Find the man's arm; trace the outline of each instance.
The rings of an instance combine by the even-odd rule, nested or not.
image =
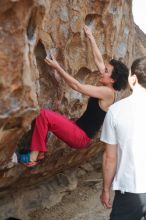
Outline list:
[[[110,192],[112,183],[116,172],[117,156],[117,147],[116,145],[106,144],[106,148],[104,153],[103,156],[103,184],[102,193],[100,199],[101,199],[101,203],[107,208],[111,208],[110,199]]]
[[[97,46],[95,39],[91,31],[88,27],[89,26],[85,26],[84,29],[85,32],[90,41],[91,45],[94,58],[95,63],[99,69],[100,73],[104,73],[105,71],[105,65],[100,51],[98,47]]]

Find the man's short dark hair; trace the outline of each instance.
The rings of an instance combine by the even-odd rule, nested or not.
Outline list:
[[[125,64],[118,60],[112,59],[111,61],[110,59],[109,65],[110,63],[113,67],[112,75],[111,76],[113,80],[114,78],[115,82],[113,85],[113,88],[116,90],[120,91],[121,89],[125,89],[127,87],[128,83],[129,70]]]
[[[135,75],[134,74],[137,76],[138,82],[139,84],[145,88],[146,88],[146,56],[139,58],[135,60],[132,64],[131,69],[131,75]]]

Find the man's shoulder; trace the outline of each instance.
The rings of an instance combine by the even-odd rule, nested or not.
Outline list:
[[[130,103],[131,95],[127,97],[122,99],[115,103],[110,106],[109,110],[113,112],[115,112],[123,109],[123,108],[128,106],[128,103]]]

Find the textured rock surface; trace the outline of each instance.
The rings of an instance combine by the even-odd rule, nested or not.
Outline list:
[[[146,34],[143,33],[137,25],[135,25],[135,33],[136,37],[135,44],[135,53],[134,57],[137,58],[144,55],[145,57],[146,55]]]
[[[87,98],[73,91],[45,64],[43,60],[48,50],[53,50],[59,63],[73,76],[84,83],[89,83],[94,84],[98,83],[97,70],[93,60],[90,44],[84,33],[83,28],[84,24],[88,25],[92,30],[101,51],[106,60],[112,57],[121,58],[129,66],[136,52],[141,50],[138,46],[134,47],[135,37],[135,26],[134,26],[131,8],[132,0],[123,0],[119,1],[113,0],[108,0],[104,1],[100,0],[62,0],[58,1],[48,0],[6,0],[0,2],[0,163],[1,167],[0,174],[0,182],[1,196],[12,190],[17,190],[21,187],[27,187],[40,182],[48,178],[65,169],[76,166],[94,155],[99,153],[103,148],[97,136],[91,147],[82,151],[73,150],[69,148],[55,137],[51,135],[49,139],[49,151],[46,160],[34,170],[28,170],[20,164],[10,169],[6,167],[16,147],[21,148],[28,145],[29,134],[27,132],[33,119],[37,114],[39,108],[45,107],[62,112],[70,117],[79,117],[85,108]],[[139,42],[144,46],[139,38]]]
[[[47,180],[40,184],[36,184],[31,186],[30,190],[25,190],[25,194],[23,188],[14,191],[10,191],[7,196],[0,200],[0,219],[4,220],[5,219],[11,216],[25,220],[69,220],[74,219],[78,220],[85,219],[92,220],[98,217],[102,217],[98,220],[103,220],[102,216],[107,217],[110,211],[105,212],[99,200],[99,195],[102,181],[101,176],[101,154],[98,154],[93,160],[80,166],[58,174],[54,177]],[[66,202],[61,200],[66,194]],[[73,192],[75,189],[75,193]]]
[[[99,46],[103,54],[107,58],[112,57],[123,58],[128,65],[131,61],[132,55],[133,33],[134,29],[131,8],[131,1],[100,1],[96,0],[76,1],[77,0],[69,1],[65,0],[57,1],[39,1],[35,0],[25,1],[16,1],[8,0],[0,2],[0,17],[1,39],[0,66],[1,70],[0,87],[0,149],[0,163],[5,165],[12,155],[20,138],[26,131],[30,123],[37,113],[37,109],[44,107],[48,107],[52,109],[58,110],[71,117],[79,117],[84,110],[86,98],[68,88],[60,78],[56,76],[52,70],[45,64],[43,60],[47,51],[52,48],[56,54],[57,59],[69,73],[84,83],[96,83],[98,80],[96,74],[97,70],[94,63],[89,42],[84,33],[83,28],[84,24],[90,25]],[[52,168],[54,165],[54,173],[59,169],[71,166],[89,157],[97,152],[99,147],[88,149],[85,153],[73,151],[68,149],[67,155],[62,144],[57,140],[49,142],[53,148],[50,152],[50,157],[44,166],[48,166]],[[70,160],[64,164],[63,160]],[[2,177],[0,182],[3,187],[2,181]],[[6,175],[9,179],[8,171]],[[60,145],[59,150],[56,146]],[[52,166],[48,163],[54,163]]]

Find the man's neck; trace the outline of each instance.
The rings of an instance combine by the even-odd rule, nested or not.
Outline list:
[[[141,90],[146,91],[146,88],[145,88],[138,83],[137,83],[133,86],[132,90],[135,91]]]

